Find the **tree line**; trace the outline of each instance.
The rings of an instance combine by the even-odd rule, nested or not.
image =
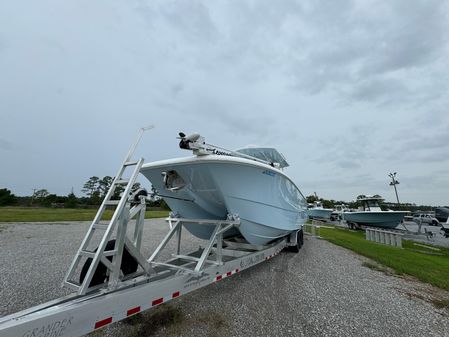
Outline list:
[[[65,195],[59,195],[50,193],[47,189],[35,189],[32,195],[28,196],[16,196],[11,190],[4,188],[0,188],[0,206],[13,206],[36,207],[50,207],[63,208],[92,207],[100,205],[110,188],[114,179],[112,176],[105,176],[101,178],[97,176],[92,176],[86,181],[81,190],[84,196],[76,196],[73,191]],[[162,200],[148,201],[150,207],[158,207],[167,208],[166,203]],[[114,191],[113,199],[118,199],[125,188],[121,185],[117,185]],[[135,183],[131,190],[136,190],[140,188],[140,183]]]
[[[83,207],[92,207],[100,205],[112,184],[114,178],[110,176],[105,176],[101,178],[97,176],[92,176],[86,181],[81,191],[86,195],[78,197],[72,192],[65,196],[52,194],[46,189],[36,189],[31,196],[16,196],[8,189],[4,188],[0,188],[0,206],[15,206],[60,207],[70,208]],[[348,202],[347,201],[319,198],[315,195],[310,195],[306,197],[307,203],[311,204],[316,201],[321,201],[324,208],[335,208],[335,206],[344,204],[350,208],[355,209],[362,205],[356,200]],[[436,208],[428,205],[419,205],[407,203],[403,203],[399,204],[395,203],[383,202],[382,207],[394,210],[406,210],[414,212],[418,210],[425,211],[430,211]],[[168,209],[166,203],[162,200],[149,201],[149,206],[154,207],[160,207]],[[124,186],[118,185],[115,190],[113,199],[118,199],[120,195],[124,190]],[[133,184],[133,191],[141,187],[139,183]]]

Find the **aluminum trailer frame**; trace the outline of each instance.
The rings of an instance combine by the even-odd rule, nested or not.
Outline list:
[[[223,238],[225,232],[240,225],[238,216],[230,214],[226,220],[184,219],[172,215],[167,219],[170,229],[168,233],[148,259],[144,258],[141,251],[142,233],[146,208],[145,193],[132,190],[144,158],[132,162],[131,157],[142,136],[143,132],[153,127],[141,128],[137,138],[126,156],[109,190],[75,256],[63,281],[63,285],[75,291],[70,295],[0,318],[0,337],[79,337],[106,326],[231,276],[277,255],[283,249],[290,246],[292,251],[298,252],[303,242],[303,232],[301,228],[287,236],[264,246],[251,245],[239,237]],[[185,223],[212,224],[216,226],[214,232],[204,246],[185,254],[181,254],[182,238],[182,230]],[[161,262],[156,259],[175,236],[177,241],[175,252],[168,261]],[[116,206],[112,219],[108,223],[101,222],[101,217],[107,206]],[[114,192],[119,185],[125,186],[120,199],[113,199]],[[92,238],[99,233],[101,238],[96,249],[92,250]],[[134,234],[129,239],[127,228],[135,218]],[[131,271],[123,267],[123,261],[130,264],[130,258],[136,268]],[[130,178],[124,178],[125,172],[129,168],[133,169]],[[103,271],[99,283],[97,273],[102,267]]]
[[[81,295],[77,293],[48,302],[17,313],[0,318],[0,337],[76,337],[84,335],[121,320],[221,280],[274,257],[286,247],[296,245],[297,232],[281,239],[267,246],[261,247],[254,246],[232,239],[228,241],[221,239],[221,243],[227,248],[221,248],[220,254],[220,243],[211,244],[211,241],[216,241],[219,233],[207,243],[206,248],[201,248],[182,256],[177,254],[171,259],[163,263],[152,262],[155,272],[152,276],[142,275],[129,280],[123,281],[118,289],[101,289],[95,292]],[[190,222],[195,220],[188,219],[168,218],[167,221],[176,223],[162,242],[159,248],[179,229],[184,220]],[[230,228],[239,224],[235,219],[225,221],[218,221],[217,226],[226,226]],[[200,261],[206,261],[205,266],[198,271],[194,270]],[[206,259],[200,260],[209,245],[210,250]]]

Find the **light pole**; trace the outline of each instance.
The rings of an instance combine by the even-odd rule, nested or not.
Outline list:
[[[393,172],[395,173],[389,173],[389,175],[387,176],[391,177],[392,181],[390,182],[390,186],[393,186],[395,191],[396,196],[398,205],[400,204],[397,191],[396,185],[399,184],[399,181],[395,179],[397,172]]]

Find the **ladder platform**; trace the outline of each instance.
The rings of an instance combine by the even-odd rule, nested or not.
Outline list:
[[[122,165],[127,166],[132,166],[137,165],[138,161],[127,161]]]

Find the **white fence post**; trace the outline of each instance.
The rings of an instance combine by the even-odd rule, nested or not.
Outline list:
[[[365,236],[367,241],[371,241],[391,246],[396,247],[402,248],[402,235],[404,234],[394,232],[386,231],[378,229],[370,228],[365,228],[365,232],[366,234]]]

